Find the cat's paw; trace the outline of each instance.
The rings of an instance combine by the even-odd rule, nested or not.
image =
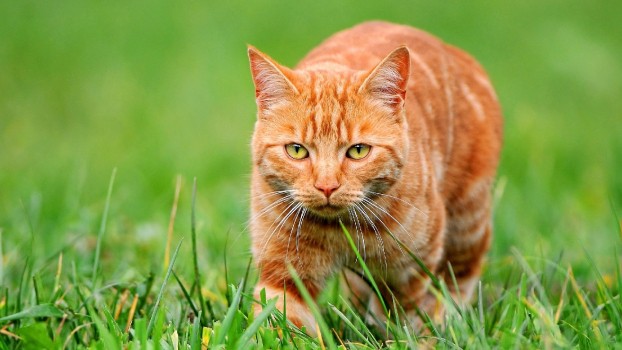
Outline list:
[[[259,299],[259,296],[262,290],[265,290],[266,301],[277,297],[277,302],[276,307],[288,318],[286,319],[302,331],[303,327],[308,336],[317,337],[317,324],[315,319],[309,308],[304,302],[300,296],[289,291],[286,293],[281,289],[263,285],[258,285],[255,289],[255,298]],[[257,304],[254,311],[256,315],[262,310],[261,305]]]

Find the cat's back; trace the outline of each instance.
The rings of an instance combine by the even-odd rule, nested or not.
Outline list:
[[[426,61],[432,61],[440,54],[445,54],[445,44],[434,36],[422,30],[408,26],[379,21],[364,22],[356,26],[339,32],[331,36],[316,47],[298,64],[297,69],[304,69],[313,68],[324,63],[336,63],[354,70],[367,70],[374,67],[379,61],[398,46],[406,46],[410,49],[411,53],[415,52],[422,59]]]

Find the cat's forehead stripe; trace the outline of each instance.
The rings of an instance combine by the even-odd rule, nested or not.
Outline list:
[[[306,109],[307,113],[305,122],[300,134],[304,136],[305,142],[311,142],[316,139],[327,139],[336,141],[340,139],[342,141],[349,136],[348,126],[343,121],[346,115],[346,105],[348,98],[348,92],[345,86],[349,80],[347,76],[334,74],[327,76],[326,72],[314,71],[308,73],[308,88],[303,90],[309,94],[305,97]]]
[[[336,62],[326,61],[321,61],[323,62],[318,62],[305,67],[305,70],[310,71],[318,71],[339,70],[343,70],[348,68],[344,65]]]
[[[339,135],[341,140],[348,140],[349,138],[349,129],[346,125],[345,119],[344,121],[343,118],[339,121],[339,127],[340,133]]]

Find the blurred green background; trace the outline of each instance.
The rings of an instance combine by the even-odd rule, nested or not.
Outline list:
[[[620,247],[620,221],[622,214],[622,2],[616,1],[368,1],[192,1],[0,1],[0,223],[3,257],[0,267],[0,282],[15,281],[26,256],[33,256],[39,269],[50,269],[60,250],[81,270],[90,272],[93,250],[105,202],[106,190],[113,167],[118,169],[103,250],[103,264],[107,277],[118,276],[126,280],[161,267],[165,239],[177,174],[184,179],[173,243],[186,236],[182,251],[189,253],[191,190],[193,176],[198,180],[197,215],[202,264],[221,272],[226,241],[230,269],[239,272],[248,261],[248,237],[243,230],[248,217],[249,143],[255,117],[254,95],[246,55],[246,44],[252,44],[290,67],[330,34],[366,20],[381,19],[420,27],[473,54],[489,72],[503,106],[505,119],[505,143],[496,194],[495,237],[490,262],[500,262],[513,246],[527,256],[557,257],[561,251],[571,263],[580,264],[589,255],[607,270],[614,266],[613,247]],[[182,255],[178,264],[190,268],[189,254]]]

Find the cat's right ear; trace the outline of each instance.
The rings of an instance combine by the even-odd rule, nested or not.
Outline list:
[[[257,105],[260,111],[264,112],[269,110],[278,104],[289,99],[298,92],[288,76],[293,76],[293,73],[287,68],[280,65],[268,56],[253,47],[248,45],[248,54],[252,76],[254,82],[256,99]]]
[[[369,74],[358,91],[361,92],[367,92],[372,99],[389,108],[395,112],[399,112],[403,108],[410,71],[410,54],[407,46],[401,46],[394,50],[377,65]]]

